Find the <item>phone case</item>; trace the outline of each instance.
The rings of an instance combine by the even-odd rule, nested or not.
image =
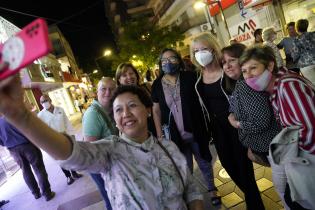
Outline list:
[[[26,26],[18,33],[14,36],[10,38],[4,43],[0,45],[0,50],[1,54],[0,63],[5,62],[9,64],[7,68],[0,72],[0,80],[7,78],[7,77],[16,73],[22,68],[32,63],[36,59],[41,57],[47,54],[52,50],[52,46],[48,34],[48,28],[47,24],[45,20],[40,18],[32,22]]]

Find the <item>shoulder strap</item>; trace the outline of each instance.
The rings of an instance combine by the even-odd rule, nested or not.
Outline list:
[[[90,105],[93,106],[99,114],[101,114],[102,117],[107,124],[107,125],[111,127],[111,129],[117,133],[116,127],[115,129],[112,124],[112,123],[107,115],[98,105],[92,104]]]
[[[167,150],[158,139],[157,142],[158,144],[166,154],[171,161],[180,178],[184,189],[185,189],[184,179],[183,178],[174,160],[171,156]]]

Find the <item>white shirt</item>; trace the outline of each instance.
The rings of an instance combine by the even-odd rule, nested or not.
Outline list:
[[[161,142],[172,156],[184,180],[185,189],[183,186],[179,176],[176,171],[170,159],[157,143],[158,140],[151,135],[146,141],[141,144],[135,142],[122,135],[121,137],[115,136],[111,136],[93,143],[89,142],[77,142],[73,141],[73,148],[71,156],[66,160],[62,161],[58,161],[62,167],[73,170],[85,170],[94,173],[101,173],[106,184],[105,186],[113,209],[126,210],[187,210],[187,203],[196,200],[203,200],[203,197],[187,165],[186,160],[177,147],[172,141],[164,140]]]
[[[58,107],[54,106],[54,108],[53,113],[45,109],[41,110],[38,114],[38,117],[43,121],[51,128],[58,132],[62,132],[67,134],[70,135],[75,135],[75,131],[72,125],[66,115],[64,111],[61,107]]]

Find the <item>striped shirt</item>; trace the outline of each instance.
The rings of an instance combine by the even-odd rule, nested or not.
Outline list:
[[[274,86],[273,92],[270,98],[273,108],[277,117],[280,121],[282,126],[285,127],[296,125],[301,127],[300,132],[300,140],[299,144],[300,148],[312,154],[315,154],[315,134],[314,130],[315,120],[315,95],[314,91],[311,86],[305,83],[302,79],[297,76],[286,76],[282,80],[281,77],[276,79]]]

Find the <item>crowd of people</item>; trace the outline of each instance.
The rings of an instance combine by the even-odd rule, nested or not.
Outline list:
[[[190,64],[174,49],[166,48],[161,53],[158,59],[160,73],[152,85],[142,83],[141,76],[135,67],[129,63],[123,63],[118,66],[115,78],[104,77],[98,83],[96,97],[90,106],[85,112],[82,120],[84,141],[79,143],[73,136],[69,122],[61,108],[53,106],[49,97],[45,94],[40,98],[44,109],[36,116],[31,113],[23,103],[23,92],[18,75],[0,82],[0,139],[0,143],[7,147],[18,163],[18,156],[25,159],[31,154],[36,156],[41,168],[33,161],[20,164],[23,171],[24,178],[35,198],[40,197],[39,188],[33,181],[34,175],[28,173],[31,164],[39,180],[39,185],[46,200],[50,200],[55,194],[50,188],[39,148],[44,150],[59,162],[66,176],[77,178],[82,176],[76,172],[83,170],[90,173],[104,200],[107,209],[184,209],[199,210],[203,209],[203,196],[193,176],[193,157],[199,167],[206,182],[212,205],[221,205],[221,197],[214,183],[212,159],[208,144],[214,144],[221,163],[233,181],[244,194],[247,209],[252,210],[265,209],[255,179],[253,162],[271,167],[273,183],[285,209],[315,209],[315,177],[310,175],[315,173],[315,90],[313,85],[315,72],[315,32],[307,32],[308,20],[299,20],[296,25],[297,33],[294,29],[295,23],[289,23],[287,27],[289,37],[285,37],[279,44],[275,44],[276,34],[273,28],[259,29],[255,30],[255,43],[248,47],[234,41],[228,46],[222,48],[214,36],[208,33],[203,33],[193,38],[190,45]],[[279,49],[285,49],[286,59],[282,59]],[[1,64],[0,71],[7,67]]]

